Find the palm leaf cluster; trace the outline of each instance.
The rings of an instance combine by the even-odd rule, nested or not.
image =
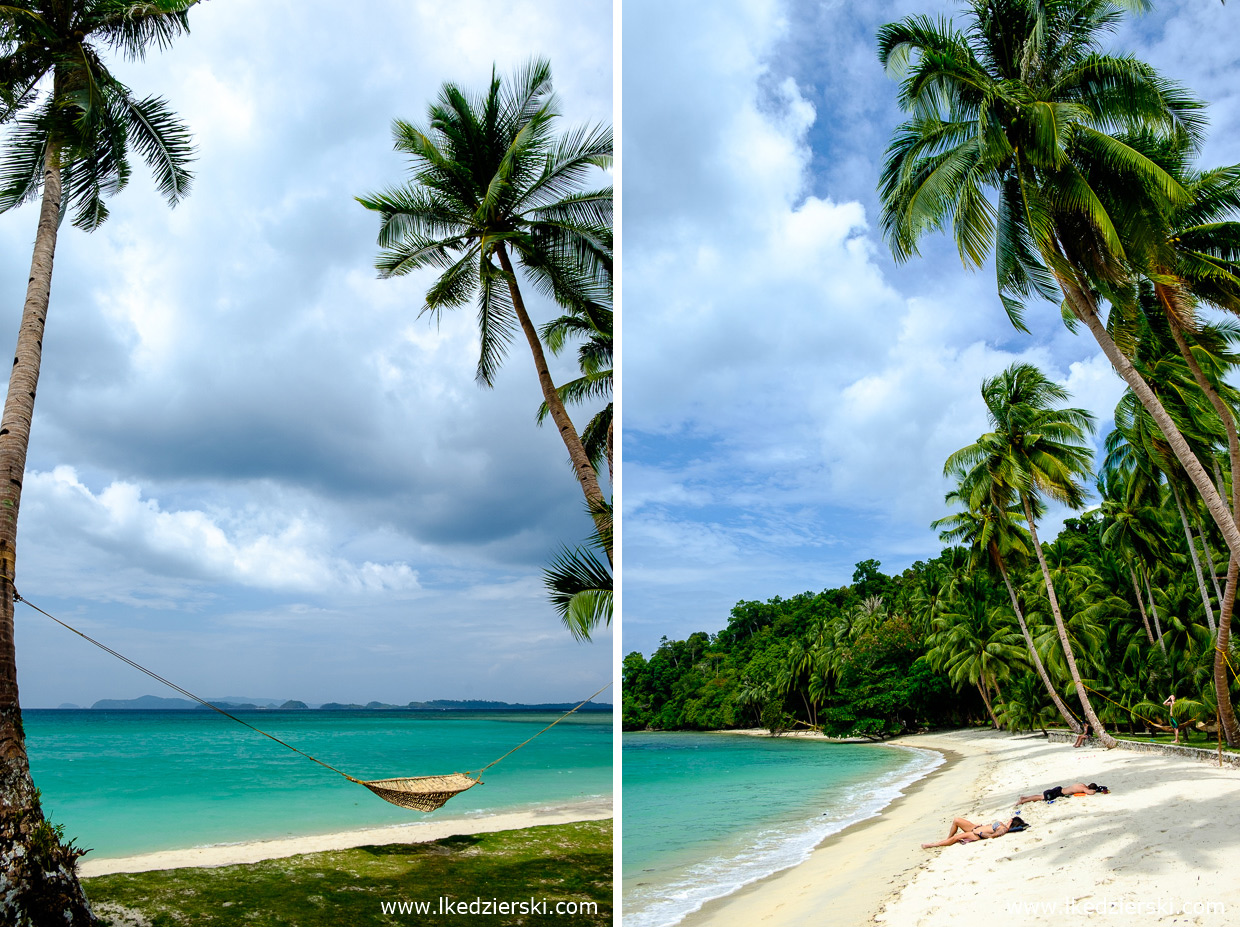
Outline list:
[[[0,163],[0,213],[36,198],[41,192],[49,147],[60,165],[63,193],[62,208],[73,212],[74,225],[92,231],[108,217],[105,199],[126,187],[132,172],[130,152],[135,149],[150,168],[158,191],[173,205],[189,192],[193,149],[190,133],[161,96],[138,97],[109,71],[100,54],[109,49],[131,59],[141,59],[151,45],[163,49],[188,29],[187,13],[194,0],[161,0],[141,3],[100,0],[79,3],[17,0],[0,9],[0,55],[0,122],[8,125],[4,156]]]
[[[580,187],[612,162],[612,138],[609,126],[581,127],[558,137],[555,130],[559,107],[552,91],[550,65],[536,59],[507,83],[495,74],[485,95],[471,95],[454,84],[445,84],[424,126],[397,119],[394,125],[395,148],[410,157],[412,182],[358,200],[380,216],[378,269],[383,276],[398,276],[429,266],[442,272],[427,294],[422,312],[433,316],[476,300],[481,346],[476,377],[489,387],[518,329],[518,315],[507,283],[511,272],[501,266],[509,251],[541,293],[598,327],[609,327],[612,193],[610,187],[584,190]]]

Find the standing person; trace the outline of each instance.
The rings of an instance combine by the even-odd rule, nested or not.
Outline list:
[[[1175,734],[1175,738],[1174,743],[1178,745],[1180,736],[1180,727],[1174,714],[1175,708],[1176,696],[1172,693],[1163,704],[1169,709],[1170,721]]]

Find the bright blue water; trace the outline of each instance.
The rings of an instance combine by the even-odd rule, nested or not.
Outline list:
[[[80,846],[93,848],[92,859],[168,849],[344,831],[367,827],[532,808],[610,796],[612,784],[611,713],[575,714],[487,772],[484,781],[430,815],[394,807],[364,789],[220,715],[206,711],[26,710],[23,714],[32,771],[48,812]],[[371,779],[477,770],[550,723],[557,714],[387,711],[239,711],[236,715],[357,778]]]
[[[752,881],[801,862],[818,842],[852,823],[873,816],[900,794],[900,789],[941,763],[939,754],[874,745],[840,744],[800,738],[772,738],[717,734],[641,733],[623,735],[623,892],[625,927],[667,927],[713,898],[725,895]]]

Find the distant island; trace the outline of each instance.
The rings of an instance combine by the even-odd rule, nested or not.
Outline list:
[[[491,711],[517,710],[526,711],[566,711],[575,707],[577,702],[531,704],[484,700],[450,700],[412,701],[403,705],[383,703],[374,701],[364,704],[330,702],[315,706],[297,700],[237,699],[209,699],[212,705],[225,710],[366,710]],[[89,707],[94,710],[208,710],[205,706],[187,699],[146,695],[132,699],[100,699]],[[612,704],[591,701],[581,707],[581,711],[612,711]],[[66,703],[58,707],[62,709],[79,709],[77,705]]]

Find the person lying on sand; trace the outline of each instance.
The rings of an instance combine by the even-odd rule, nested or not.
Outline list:
[[[1109,788],[1093,783],[1087,784],[1075,783],[1070,785],[1053,787],[1040,794],[1021,796],[1018,800],[1018,805],[1028,802],[1041,801],[1050,802],[1066,796],[1083,795],[1092,795],[1097,793],[1108,794]]]
[[[1006,822],[998,821],[988,824],[975,824],[962,817],[954,818],[948,837],[941,841],[921,844],[923,849],[947,846],[959,843],[968,843],[1002,836],[1007,833],[1026,829],[1029,825],[1018,816],[1012,818]]]

